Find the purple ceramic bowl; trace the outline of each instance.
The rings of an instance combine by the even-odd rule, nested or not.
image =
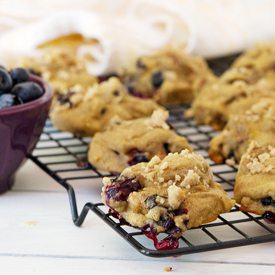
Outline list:
[[[27,158],[32,152],[38,141],[43,129],[46,119],[47,119],[53,94],[53,90],[49,84],[44,81],[39,77],[30,74],[29,80],[37,83],[44,89],[44,94],[39,98],[30,102],[19,105],[6,108],[0,109],[0,194],[5,192],[11,188],[14,182],[15,173],[21,165],[25,162]]]

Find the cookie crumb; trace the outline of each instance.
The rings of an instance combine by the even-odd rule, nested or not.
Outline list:
[[[236,165],[236,163],[234,159],[235,158],[229,158],[231,159],[226,159],[225,162],[226,164],[232,166]]]
[[[22,223],[27,226],[34,226],[39,222],[35,221],[30,221]]]
[[[172,270],[172,269],[173,268],[168,266],[164,268],[164,271],[169,272]]]

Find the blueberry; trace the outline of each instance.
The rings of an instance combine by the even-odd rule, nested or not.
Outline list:
[[[157,223],[165,228],[165,231],[167,231],[167,230],[175,227],[175,224],[173,220],[169,215],[166,219],[160,219]]]
[[[159,71],[155,72],[152,76],[151,81],[153,87],[155,88],[159,88],[162,84],[164,80],[163,75],[161,71]]]
[[[135,91],[135,88],[133,84],[131,83],[125,83],[126,86],[129,93],[133,95]]]
[[[1,95],[0,96],[0,109],[13,106],[15,101],[15,95],[9,94],[3,94]]]
[[[176,216],[186,214],[188,214],[188,209],[184,208],[180,208],[180,209],[173,210],[173,214]]]
[[[263,206],[267,206],[272,205],[270,206],[275,206],[275,199],[274,201],[271,197],[267,197],[262,199],[261,198],[261,202]]]
[[[0,68],[0,95],[4,93],[6,93],[10,91],[12,87],[13,83],[12,85],[12,79],[8,72],[4,68]]]
[[[263,215],[264,220],[269,224],[275,224],[275,213],[274,213],[270,211],[266,211]]]
[[[158,195],[156,194],[155,194],[151,196],[146,198],[145,202],[147,207],[147,210],[151,210],[153,208],[158,205],[156,201],[156,199]]]
[[[0,65],[0,68],[6,70],[6,68],[4,66]]]
[[[43,95],[43,90],[37,83],[31,82],[23,82],[25,83],[20,83],[16,85],[12,88],[11,93],[15,95],[22,100],[23,104],[24,103],[34,100],[38,98]]]
[[[141,188],[139,181],[135,180],[132,177],[131,179],[124,177],[123,177],[119,180],[115,180],[113,184],[106,187],[105,194],[105,198],[107,205],[109,205],[109,201],[111,198],[116,201],[126,201],[128,197],[132,192],[140,190]]]
[[[135,164],[142,162],[148,162],[149,161],[147,157],[144,155],[136,155],[133,159],[134,164]]]
[[[131,166],[141,162],[149,162],[149,159],[146,157],[145,152],[141,151],[137,149],[133,149],[132,151],[131,149],[130,155],[131,153],[131,158],[128,160],[128,164]]]
[[[23,68],[20,67],[12,69],[9,73],[12,79],[13,83],[13,85],[15,85],[19,83],[26,82],[28,80],[29,76],[29,74],[27,70]]]
[[[119,91],[114,91],[113,94],[115,96],[119,96]]]
[[[168,147],[170,147],[169,143],[165,143],[167,142],[163,143],[163,146],[167,155],[171,152],[170,148]]]
[[[137,68],[142,69],[146,69],[146,67],[142,61],[142,60],[143,59],[139,58],[136,63]]]
[[[153,194],[155,195],[152,195],[146,198],[145,202],[147,207],[147,210],[151,210],[153,208],[157,206],[160,206],[165,207],[163,206],[158,204],[156,200],[158,198],[156,197],[161,197],[165,199],[167,199],[167,197],[156,195],[158,194]]]
[[[68,93],[59,95],[57,99],[60,103],[62,105],[67,104],[65,103],[69,103],[70,105],[70,109],[73,106],[71,101],[70,100],[71,96],[75,94],[75,92],[73,92],[69,91]]]

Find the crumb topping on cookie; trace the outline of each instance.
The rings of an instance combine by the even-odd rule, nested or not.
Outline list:
[[[200,183],[200,176],[192,170],[188,170],[188,172],[186,176],[182,182],[180,184],[181,187],[184,187],[188,189],[190,188],[190,186],[196,185]]]
[[[169,112],[168,111],[160,110],[155,110],[151,116],[151,117],[145,120],[144,123],[146,125],[151,129],[159,127],[161,127],[166,130],[167,130],[170,128],[169,126],[166,122],[169,116]]]
[[[267,118],[275,120],[275,112],[273,108],[272,107],[272,103],[268,100],[263,99],[257,103],[253,105],[252,105],[250,109],[245,111],[245,115],[248,117],[246,118],[248,121],[253,120],[251,121],[256,121],[262,118]]]
[[[157,156],[153,157],[148,163],[144,163],[140,164],[140,170],[137,177],[141,176],[148,186],[153,186],[168,187],[174,185],[188,190],[194,186],[201,185],[207,188],[211,185],[212,172],[210,170],[208,165],[205,161],[202,156],[198,155],[193,152],[188,152],[190,150],[186,149],[181,151],[181,153],[170,153],[162,160]],[[137,174],[136,173],[133,167],[129,167],[124,170],[125,174],[129,177],[133,177],[132,173],[133,174]],[[182,162],[187,162],[193,164],[182,168]],[[173,176],[171,176],[171,171],[173,171]]]
[[[129,95],[129,94],[125,86],[120,82],[118,78],[114,77],[112,77],[107,80],[103,82],[99,83],[101,84],[96,83],[91,87],[88,90],[83,100],[90,100],[96,96],[100,96],[104,93],[105,100],[109,103],[111,102],[116,103],[120,102],[124,97]]]
[[[57,94],[61,94],[66,93],[68,89],[77,84],[87,87],[97,82],[97,78],[87,73],[84,60],[80,58],[78,58],[73,50],[65,49],[54,49],[53,48],[43,51],[42,51],[40,55],[33,58],[27,57],[21,58],[18,62],[17,66],[18,66],[30,69],[35,73],[41,75],[41,77],[50,82],[54,89]]]
[[[268,146],[263,149],[266,150],[259,153],[260,152],[256,149],[259,149],[259,145],[256,141],[252,141],[248,149],[248,153],[246,157],[247,162],[246,163],[246,167],[249,171],[250,172],[246,175],[249,176],[260,173],[266,173],[270,172],[275,169],[274,165],[271,164],[267,161],[271,158],[274,157],[275,152],[275,148],[271,146]]]

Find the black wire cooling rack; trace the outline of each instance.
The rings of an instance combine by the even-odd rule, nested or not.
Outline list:
[[[261,217],[253,214],[245,213],[240,211],[237,204],[229,213],[221,214],[216,221],[186,231],[179,241],[179,248],[168,250],[156,250],[153,245],[152,241],[147,238],[140,230],[134,229],[121,223],[110,215],[106,206],[99,202],[87,202],[78,215],[76,194],[73,185],[73,181],[84,180],[89,180],[93,186],[93,181],[101,181],[104,176],[113,176],[105,172],[99,171],[88,165],[85,159],[87,147],[91,139],[78,137],[66,132],[60,132],[53,127],[50,120],[47,120],[43,133],[37,146],[30,159],[67,190],[73,222],[77,226],[81,226],[90,210],[110,226],[122,237],[138,251],[144,255],[152,257],[164,257],[175,256],[241,246],[273,241],[275,241],[275,225],[266,223]],[[233,192],[237,166],[230,166],[226,164],[217,165],[210,160],[208,156],[208,145],[211,138],[217,134],[211,127],[204,125],[198,125],[191,119],[184,117],[184,111],[189,107],[187,104],[168,108],[170,114],[169,121],[175,128],[178,134],[185,136],[188,141],[196,153],[202,155],[209,164],[213,172],[215,181],[221,184],[230,197],[233,197]],[[231,64],[236,56],[231,56],[226,58],[213,60],[209,61],[209,65],[218,76]],[[165,235],[161,233],[158,237],[162,238]]]

